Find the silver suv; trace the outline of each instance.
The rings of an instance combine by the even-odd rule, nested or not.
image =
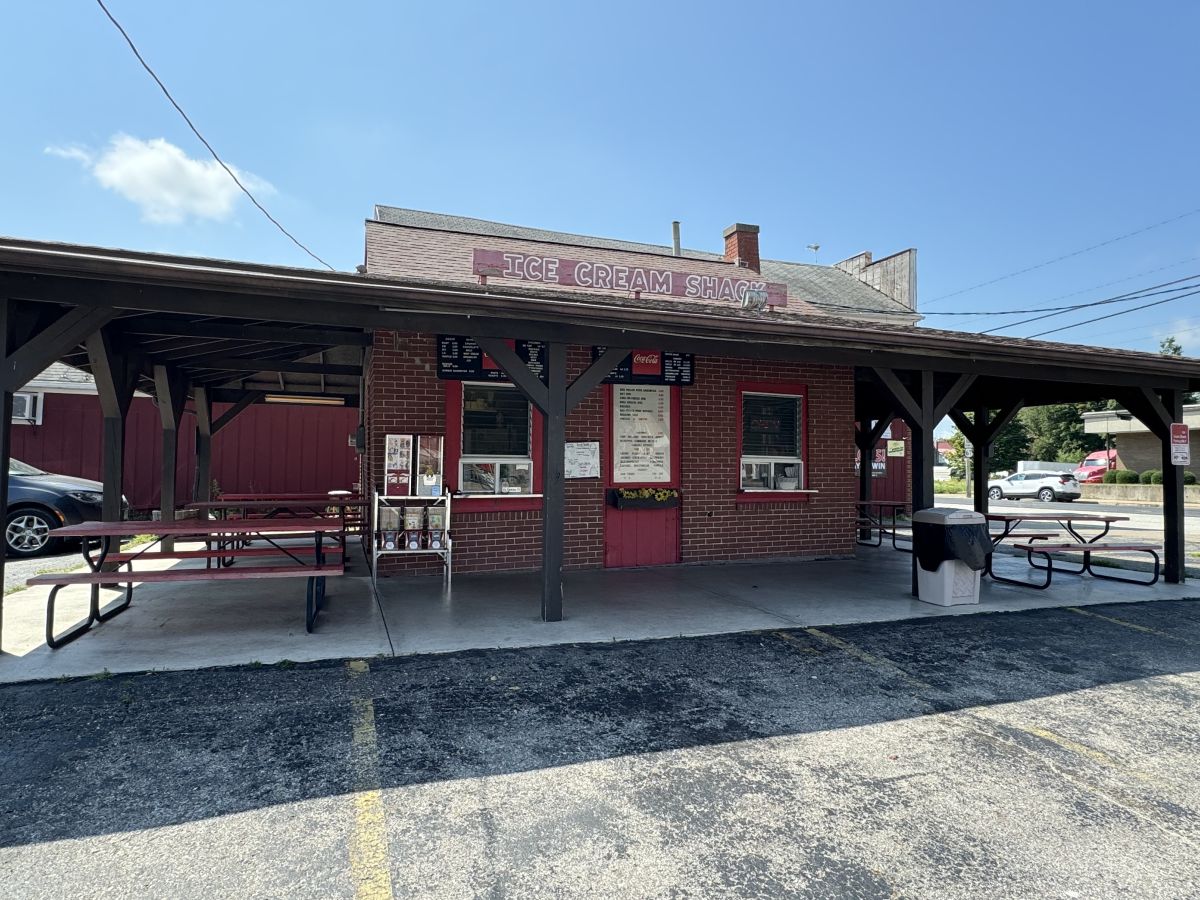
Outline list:
[[[1027,471],[1015,473],[1004,478],[988,481],[988,495],[991,500],[1033,498],[1044,502],[1061,501],[1071,501],[1081,496],[1081,489],[1074,475],[1068,472]]]

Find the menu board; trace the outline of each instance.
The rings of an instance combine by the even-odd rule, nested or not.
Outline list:
[[[569,479],[600,478],[599,441],[588,441],[586,442],[568,442],[565,446],[565,478]]]
[[[613,480],[615,484],[667,483],[671,482],[670,409],[670,389],[662,386],[638,386],[616,385],[613,389],[612,413],[613,417]]]
[[[678,353],[655,350],[634,350],[604,378],[604,383],[623,384],[669,385],[689,386],[693,384],[694,368],[694,355],[689,353]],[[591,354],[594,361],[607,349],[602,346],[594,346]]]
[[[439,335],[437,339],[437,374],[439,378],[449,380],[488,381],[509,381],[508,376],[480,347],[473,338],[456,336]],[[518,340],[508,340],[508,344],[525,363],[531,371],[544,382],[546,381],[545,362],[547,350],[544,342]]]

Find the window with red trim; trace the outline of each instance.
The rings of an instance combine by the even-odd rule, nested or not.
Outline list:
[[[739,385],[739,490],[744,491],[796,492],[805,490],[805,473],[806,439],[805,430],[806,398],[804,389],[773,385]]]
[[[512,385],[463,383],[461,454],[459,460],[459,491],[471,495],[533,494],[532,413],[528,400]]]

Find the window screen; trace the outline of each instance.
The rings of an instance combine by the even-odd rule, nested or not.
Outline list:
[[[742,456],[747,457],[788,457],[797,458],[801,456],[801,398],[750,394],[742,394]]]
[[[530,454],[530,404],[516,388],[463,385],[463,444],[462,451],[464,456],[511,456],[528,458]]]

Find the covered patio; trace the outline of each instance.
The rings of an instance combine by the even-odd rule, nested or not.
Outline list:
[[[92,372],[104,406],[104,518],[119,519],[125,418],[135,388],[155,396],[163,419],[163,518],[170,519],[185,498],[173,497],[175,448],[184,411],[196,415],[199,460],[225,422],[253,403],[300,401],[358,405],[374,330],[472,336],[544,417],[540,575],[455,575],[453,594],[443,595],[440,580],[383,579],[374,613],[358,568],[332,585],[329,621],[317,635],[291,634],[294,616],[283,616],[268,629],[288,637],[280,659],[320,658],[331,653],[410,652],[476,646],[650,637],[881,618],[957,614],[913,601],[913,557],[895,552],[819,562],[705,566],[622,572],[565,572],[565,419],[636,346],[762,361],[799,361],[853,371],[859,447],[874,447],[886,423],[899,416],[912,428],[913,508],[933,506],[933,428],[949,414],[975,444],[976,486],[986,484],[988,447],[999,429],[1024,405],[1116,398],[1161,438],[1164,464],[1164,582],[1150,591],[1065,579],[1045,595],[988,585],[980,610],[1184,596],[1183,481],[1170,459],[1168,428],[1188,391],[1200,389],[1200,361],[1035,341],[1003,339],[898,325],[890,328],[796,311],[729,307],[699,310],[684,303],[520,288],[374,277],[0,238],[0,307],[3,336],[1,464],[9,458],[12,393],[52,361],[66,361]],[[117,635],[150,635],[141,668],[173,664],[152,647],[177,641],[152,617],[150,600],[81,641],[71,652],[96,653],[72,672],[112,669],[119,652],[99,653]],[[161,607],[181,616],[185,606],[227,604],[229,631],[244,631],[267,605],[200,585],[172,586]],[[68,670],[66,651],[41,667],[22,630],[6,623],[0,604],[0,652],[19,655],[17,668],[56,676]],[[536,377],[507,342],[545,341],[543,377]],[[575,378],[568,377],[568,347],[607,347]],[[359,621],[340,621],[337,598],[356,596]],[[271,598],[270,581],[243,588],[257,598]],[[859,498],[870,496],[869,467],[862,466]],[[845,528],[854,528],[853,496],[845,497]],[[215,399],[234,404],[223,417],[212,419]],[[332,649],[342,629],[356,649]],[[204,500],[209,482],[201,475],[192,496]],[[378,642],[378,628],[390,635],[386,652]],[[139,588],[139,596],[158,597],[152,585]],[[986,492],[978,491],[975,506],[986,510]]]
[[[979,605],[940,607],[915,600],[908,589],[910,556],[885,548],[860,548],[852,559],[567,572],[563,585],[570,615],[549,629],[528,601],[539,585],[538,573],[461,575],[448,587],[436,576],[381,579],[376,594],[359,558],[353,563],[356,573],[332,582],[321,626],[313,635],[304,632],[302,611],[294,590],[262,580],[215,591],[205,583],[139,586],[134,611],[97,627],[84,638],[54,652],[42,640],[44,591],[35,587],[10,596],[8,648],[0,668],[0,683],[112,672],[191,669],[236,664],[275,664],[348,657],[364,658],[466,650],[649,639],[1008,612],[1057,607],[1200,598],[1200,591],[1181,585],[1158,584],[1154,589],[1132,589],[1087,578],[1062,578],[1051,591],[1039,592],[983,580]],[[1029,573],[1024,557],[998,557],[996,569],[1016,579]],[[64,615],[87,604],[82,590],[64,598]]]

